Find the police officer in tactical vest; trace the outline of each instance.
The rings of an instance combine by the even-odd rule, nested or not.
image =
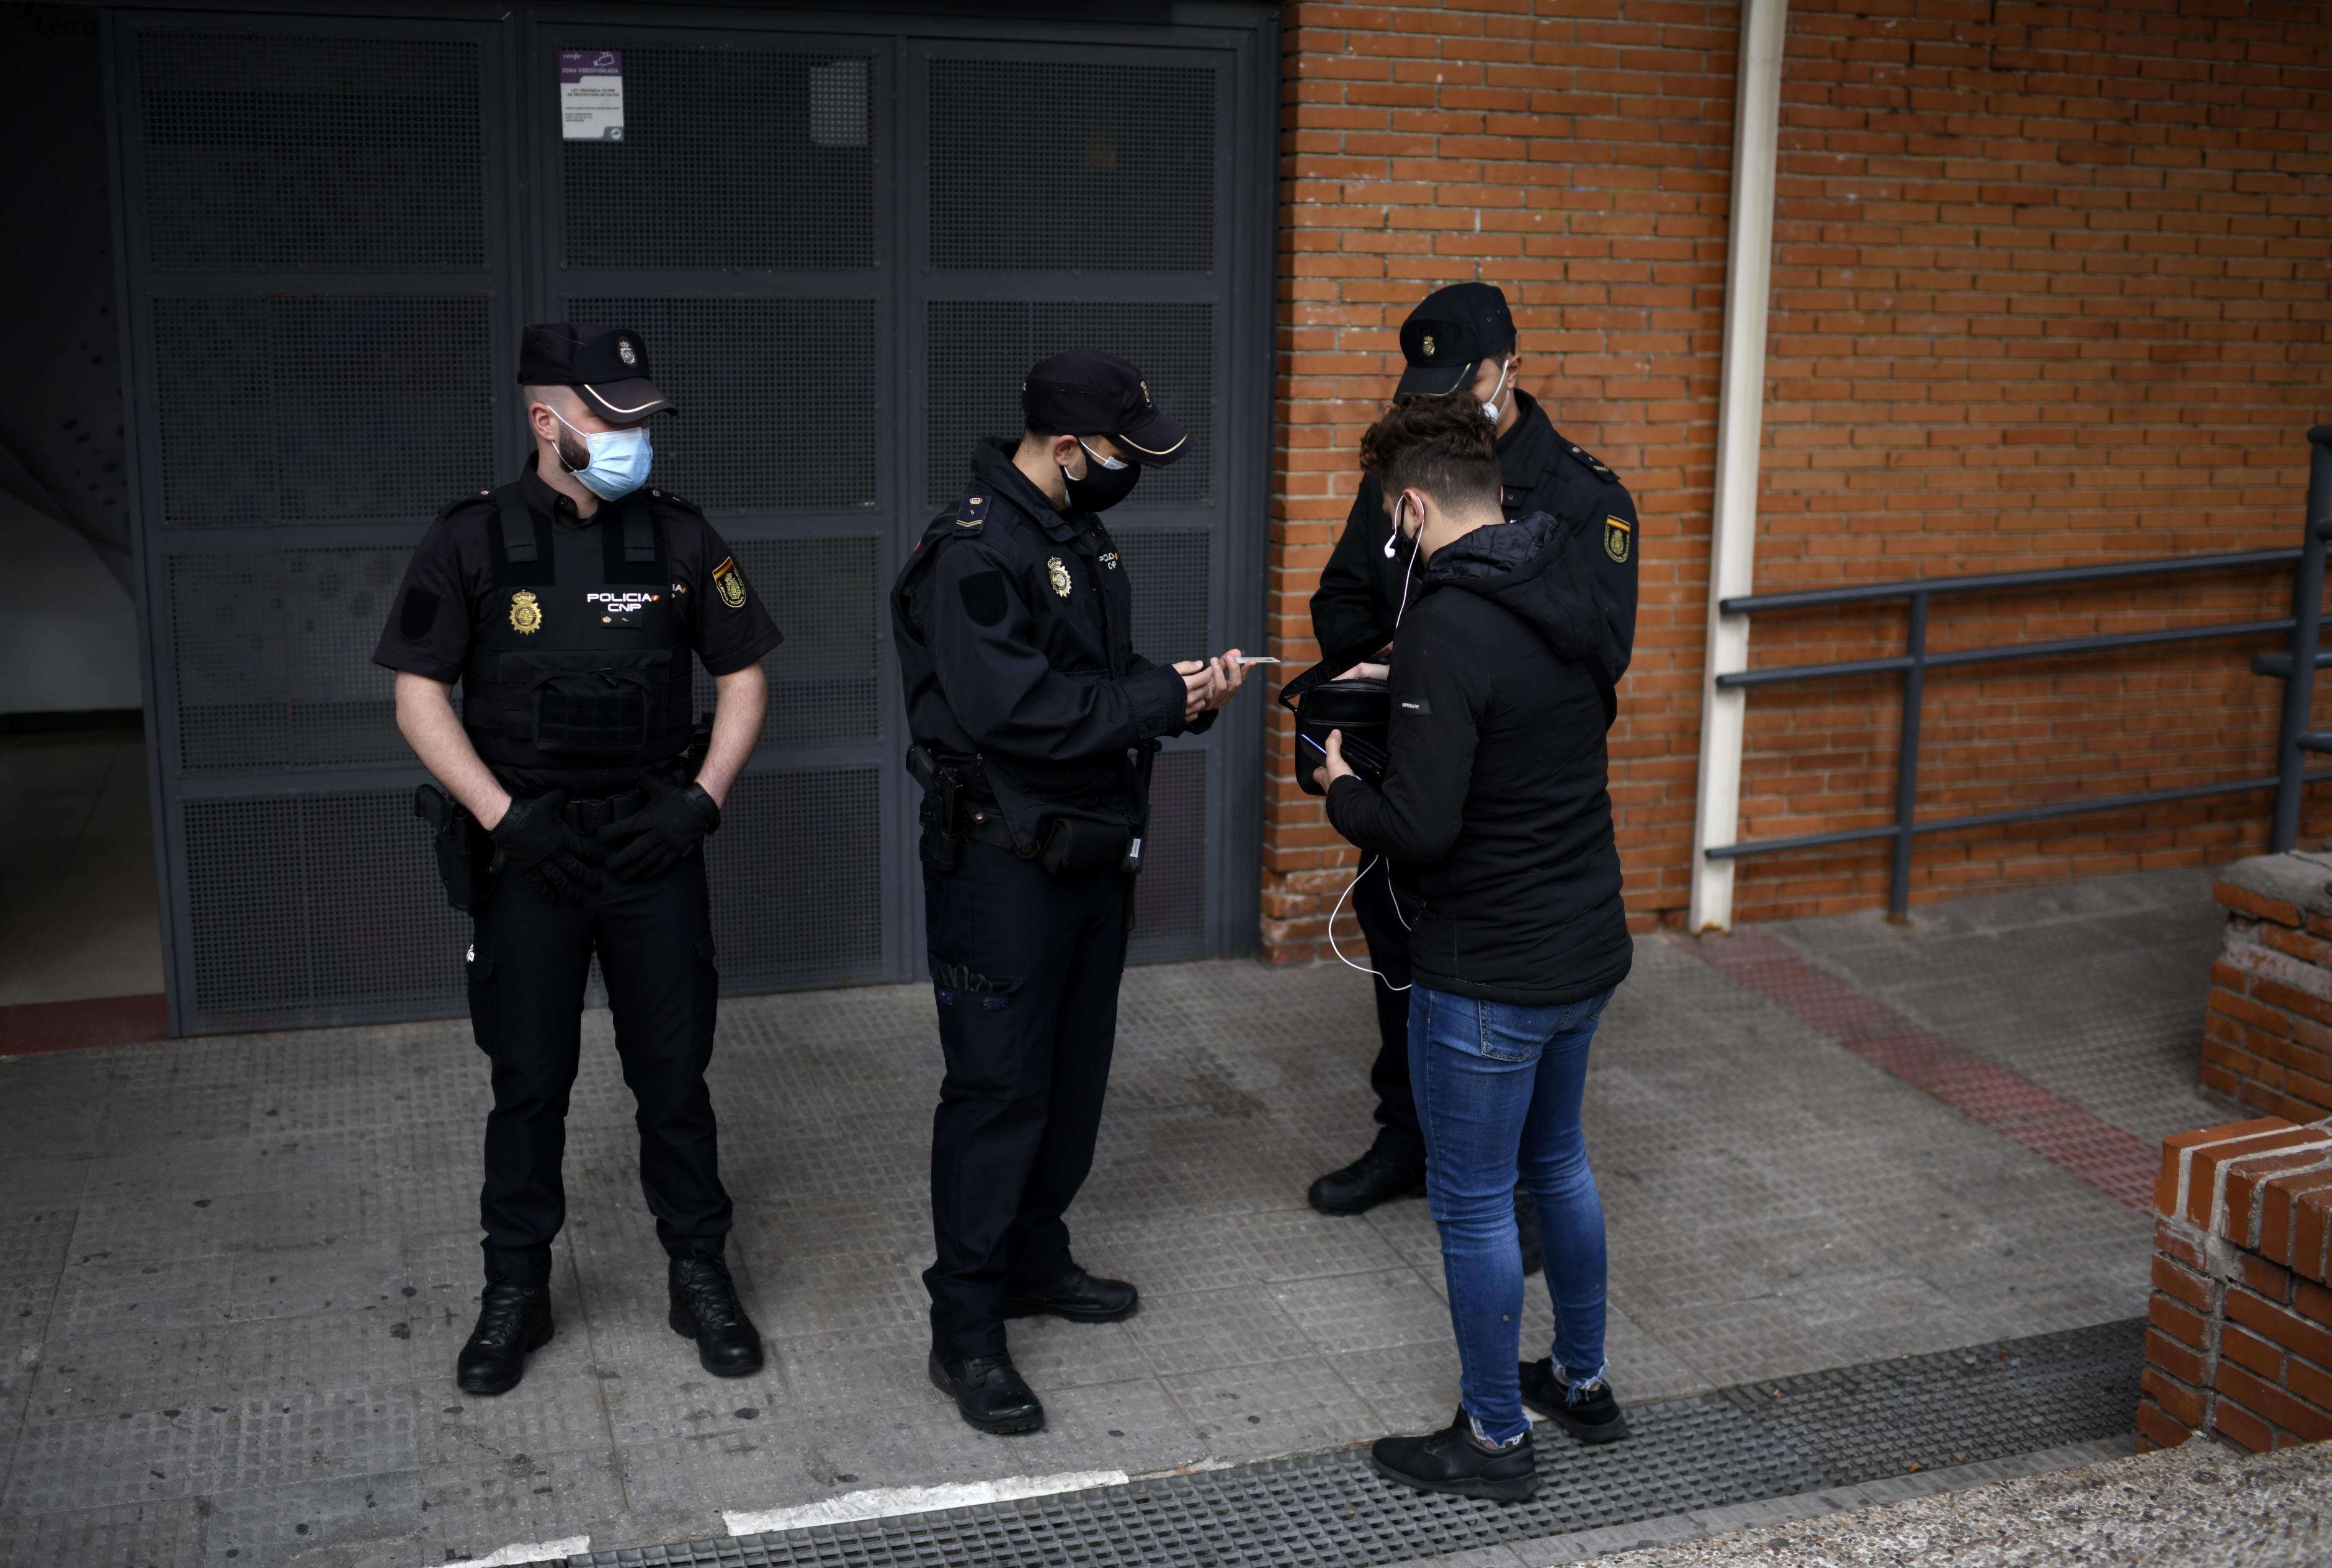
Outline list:
[[[1517,385],[1522,361],[1515,326],[1503,291],[1484,282],[1463,282],[1435,291],[1415,308],[1400,330],[1406,368],[1395,390],[1396,399],[1423,395],[1472,398],[1494,422],[1504,484],[1501,506],[1508,521],[1543,510],[1563,521],[1582,520],[1595,587],[1619,657],[1613,667],[1594,672],[1604,693],[1607,726],[1617,708],[1613,690],[1631,651],[1637,598],[1638,515],[1631,497],[1609,467],[1557,432],[1541,405]],[[1308,1191],[1310,1204],[1325,1214],[1355,1215],[1390,1199],[1424,1192],[1424,1147],[1409,1073],[1410,926],[1400,906],[1394,868],[1372,859],[1352,888],[1352,901],[1369,949],[1381,1046],[1371,1073],[1379,1128],[1372,1145],[1354,1162],[1318,1178]],[[1384,675],[1386,660],[1397,656],[1395,626],[1414,584],[1415,542],[1398,537],[1389,521],[1376,474],[1363,474],[1345,527],[1310,604],[1323,659],[1333,663],[1362,661],[1352,673]],[[1526,1268],[1535,1268],[1538,1252],[1534,1215],[1518,1191]]]
[[[1009,1361],[1004,1320],[1044,1313],[1083,1323],[1118,1321],[1137,1310],[1134,1286],[1087,1274],[1073,1257],[1063,1216],[1090,1169],[1111,1057],[1135,875],[1143,856],[1150,764],[1162,738],[1207,727],[1245,679],[1236,648],[1216,659],[1156,666],[1132,648],[1130,571],[1099,514],[1128,495],[1146,468],[1172,464],[1186,451],[1186,432],[1155,406],[1136,367],[1098,352],[1067,352],[1042,361],[1024,382],[1025,435],[980,445],[962,499],[932,523],[893,589],[893,616],[912,733],[909,768],[924,789],[922,846],[928,945],[945,1067],[933,1128],[932,1199],[938,1257],[924,1276],[932,1301],[931,1378],[975,1429],[997,1434],[1036,1430],[1044,1410]]]
[[[561,1166],[568,1098],[578,1072],[581,1007],[592,955],[599,957],[624,1076],[636,1100],[642,1183],[669,1262],[669,1322],[716,1376],[747,1375],[762,1365],[760,1338],[739,1302],[722,1256],[732,1209],[717,1171],[715,1122],[704,1076],[714,1034],[717,986],[702,844],[755,744],[767,706],[761,659],[781,637],[722,540],[693,504],[645,485],[652,454],[647,420],[674,408],[652,383],[645,343],[631,330],[560,322],[525,330],[519,368],[535,452],[519,480],[456,502],[441,512],[414,556],[375,659],[396,671],[399,729],[452,800],[425,786],[416,808],[437,826],[440,866],[454,902],[475,916],[466,983],[476,1042],[492,1065],[481,1205],[486,1282],[475,1329],[456,1361],[460,1388],[493,1395],[517,1385],[529,1352],[550,1339],[550,1248],[565,1216]],[[692,654],[711,672],[718,696],[709,739],[692,741]]]

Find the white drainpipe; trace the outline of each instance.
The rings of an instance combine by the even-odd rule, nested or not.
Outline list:
[[[1733,862],[1707,860],[1704,850],[1736,842],[1746,693],[1718,690],[1716,675],[1748,667],[1749,618],[1722,614],[1719,600],[1749,593],[1753,578],[1771,267],[1779,103],[1787,0],[1744,0],[1739,39],[1735,129],[1701,737],[1688,930],[1728,929],[1732,920]]]

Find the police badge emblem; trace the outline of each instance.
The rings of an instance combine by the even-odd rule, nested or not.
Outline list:
[[[732,558],[726,558],[711,573],[722,603],[731,610],[742,609],[748,597],[744,581]]]
[[[1057,557],[1048,557],[1047,565],[1051,588],[1056,596],[1065,598],[1070,596],[1072,589],[1071,578],[1063,561]]]
[[[1604,526],[1604,547],[1609,557],[1616,563],[1623,564],[1629,559],[1632,531],[1631,525],[1623,520],[1611,516],[1607,516]]]
[[[1435,338],[1429,333],[1422,336],[1421,342],[1421,350],[1429,360],[1436,355]]]
[[[543,619],[542,611],[536,595],[530,590],[521,589],[513,595],[509,613],[510,625],[521,635],[531,635],[540,628]]]
[[[618,339],[618,356],[626,366],[636,365],[636,355],[629,339]]]

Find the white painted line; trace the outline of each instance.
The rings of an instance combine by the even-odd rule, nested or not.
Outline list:
[[[531,1564],[560,1560],[588,1552],[590,1539],[588,1535],[534,1543],[518,1543],[504,1546],[482,1558],[470,1560],[468,1568],[510,1568],[513,1565]]]
[[[844,1494],[808,1505],[766,1510],[723,1511],[722,1518],[733,1537],[1002,1502],[1124,1484],[1130,1479],[1123,1469],[1066,1473],[1037,1477],[1008,1477],[997,1480],[938,1486],[871,1488]]]

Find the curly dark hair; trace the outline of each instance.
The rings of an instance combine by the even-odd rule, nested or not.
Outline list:
[[[1496,426],[1469,396],[1440,397],[1419,395],[1396,401],[1362,437],[1361,460],[1364,471],[1376,474],[1388,495],[1411,488],[1426,492],[1441,506],[1463,509],[1500,505],[1503,478],[1496,452]]]

